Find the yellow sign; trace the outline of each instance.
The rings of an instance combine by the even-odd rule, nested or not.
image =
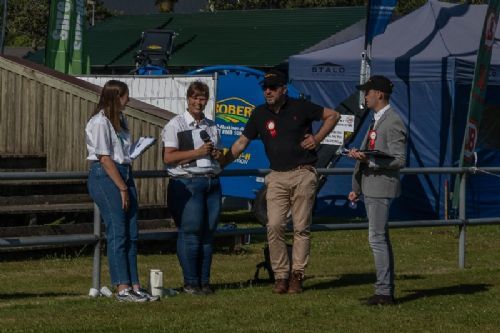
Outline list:
[[[236,97],[231,97],[226,99],[218,101],[216,105],[216,117],[223,121],[227,123],[234,124],[246,124],[253,111],[255,108],[255,106],[248,102],[240,98]]]

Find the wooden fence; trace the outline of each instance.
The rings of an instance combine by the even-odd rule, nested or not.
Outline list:
[[[84,129],[98,100],[101,88],[89,83],[19,58],[9,57],[0,57],[0,155],[8,156],[31,155],[46,157],[48,171],[87,171],[85,136]],[[174,115],[168,111],[131,99],[125,110],[133,138],[146,135],[158,138],[159,142],[133,163],[134,170],[157,170],[163,168],[160,134],[162,128]],[[166,194],[166,179],[144,179],[137,181],[140,204],[151,205],[165,204]]]

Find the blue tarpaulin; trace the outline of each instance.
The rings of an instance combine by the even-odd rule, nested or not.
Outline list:
[[[479,45],[487,5],[457,5],[431,0],[422,7],[389,25],[384,34],[374,37],[372,52],[372,74],[384,75],[393,81],[395,89],[390,102],[401,115],[409,131],[407,167],[437,167],[456,166],[462,142],[477,49]],[[314,52],[292,56],[289,60],[291,82],[302,92],[311,96],[312,101],[328,107],[334,107],[354,92],[359,81],[360,57],[364,44],[364,36]],[[449,175],[404,175],[403,179],[403,194],[393,205],[392,217],[400,219],[436,218],[444,215],[445,183],[451,179]],[[497,166],[500,160],[499,120],[500,114],[500,29],[497,28],[489,80],[486,112],[479,134],[478,167]],[[467,212],[469,217],[499,216],[500,212],[500,178],[489,175],[471,176],[468,188]],[[360,207],[355,213],[347,208],[345,198],[350,189],[350,176],[329,178],[319,195],[317,210],[320,214],[344,216],[363,213]],[[336,167],[353,167],[352,161],[342,158]],[[361,134],[357,136],[351,146],[360,147]],[[358,133],[365,133],[367,124],[364,124]]]

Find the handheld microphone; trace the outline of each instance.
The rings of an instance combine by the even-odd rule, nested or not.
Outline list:
[[[203,141],[205,143],[210,143],[212,141],[209,135],[206,131],[207,130],[204,130],[200,131],[200,137]]]
[[[206,131],[207,130],[201,130],[200,133],[200,137],[205,144],[207,143],[211,143],[212,141],[209,135]],[[212,159],[212,156],[210,156],[210,159]]]

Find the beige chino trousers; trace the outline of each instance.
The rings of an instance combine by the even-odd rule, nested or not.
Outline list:
[[[314,169],[301,168],[283,172],[273,171],[266,176],[265,181],[267,188],[266,200],[267,204],[267,234],[272,268],[276,279],[289,279],[290,265],[285,238],[287,214],[291,210],[293,222],[292,272],[299,272],[303,274],[309,260],[310,248],[310,227],[312,219],[312,212],[318,184],[318,176]]]

